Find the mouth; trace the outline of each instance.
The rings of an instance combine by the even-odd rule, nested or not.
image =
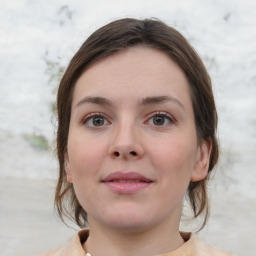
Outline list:
[[[120,194],[131,194],[139,191],[146,188],[152,184],[153,180],[142,175],[136,172],[114,172],[104,178],[101,182],[105,184],[111,191]]]

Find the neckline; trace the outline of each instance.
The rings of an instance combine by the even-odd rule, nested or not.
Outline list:
[[[180,234],[184,241],[183,245],[182,245],[174,251],[158,255],[169,255],[169,253],[174,253],[178,252],[186,247],[186,248],[191,244],[192,240],[193,234],[189,232],[184,232],[180,231]],[[81,246],[83,249],[84,251],[84,247],[83,244],[85,243],[89,236],[89,229],[86,229],[79,231],[78,234],[80,241]],[[87,256],[93,256],[90,253],[85,251],[86,255]]]

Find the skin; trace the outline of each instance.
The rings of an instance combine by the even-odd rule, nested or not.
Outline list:
[[[184,243],[179,233],[179,224],[183,198],[190,181],[197,181],[205,178],[207,174],[212,143],[205,141],[199,144],[197,137],[191,98],[187,80],[182,70],[172,61],[170,57],[160,51],[142,46],[137,46],[125,50],[95,63],[82,74],[76,83],[73,98],[66,159],[66,169],[68,181],[73,184],[77,198],[88,214],[88,218],[90,229],[90,235],[84,247],[89,252],[93,255],[153,255],[173,251]],[[151,184],[145,188],[130,194],[117,193],[101,182],[107,175],[120,170],[124,172],[137,172],[152,180]]]

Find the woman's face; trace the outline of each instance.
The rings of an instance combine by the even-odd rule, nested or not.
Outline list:
[[[161,227],[169,228],[171,225],[178,228],[181,211],[182,200],[190,181],[202,180],[207,174],[210,150],[210,144],[205,142],[198,146],[193,111],[188,82],[182,70],[165,54],[157,50],[141,46],[137,46],[123,51],[99,61],[83,73],[76,83],[74,91],[66,157],[66,172],[73,177],[68,180],[73,183],[76,195],[81,205],[88,214],[90,228],[94,226],[128,231],[145,230]]]

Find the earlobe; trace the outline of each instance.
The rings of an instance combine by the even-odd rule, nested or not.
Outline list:
[[[191,178],[191,181],[194,182],[202,180],[206,178],[207,177],[210,159],[211,152],[212,148],[212,141],[211,139],[207,139],[202,142],[201,145],[198,146],[198,150],[196,158],[196,162],[194,168]]]
[[[67,179],[68,183],[72,183],[71,184],[73,183],[71,174],[67,174]]]
[[[68,184],[69,183],[73,183],[72,178],[72,174],[70,169],[69,162],[68,154],[66,152],[65,154],[64,167],[67,177]]]

